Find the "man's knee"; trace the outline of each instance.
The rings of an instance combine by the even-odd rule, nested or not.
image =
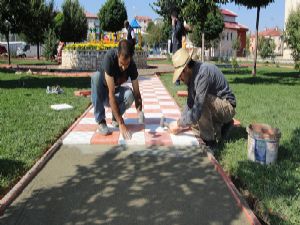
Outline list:
[[[126,107],[126,109],[130,107],[131,107],[132,104],[134,100],[134,96],[132,91],[131,88],[129,88],[125,91],[124,95],[124,99]]]
[[[99,84],[100,74],[100,72],[98,71],[93,73],[92,72],[91,78],[92,84]]]

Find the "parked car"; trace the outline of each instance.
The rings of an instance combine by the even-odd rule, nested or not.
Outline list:
[[[7,54],[7,50],[6,50],[5,46],[1,45],[0,46],[0,55],[6,55]]]
[[[19,57],[24,58],[28,55],[27,54],[26,52],[30,49],[30,45],[26,44],[22,45],[17,48],[16,56]]]

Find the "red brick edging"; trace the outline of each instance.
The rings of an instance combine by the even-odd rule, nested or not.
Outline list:
[[[210,152],[207,152],[207,155],[212,164],[214,165],[215,169],[220,175],[226,184],[229,190],[236,202],[236,203],[238,206],[242,211],[246,217],[248,221],[251,225],[261,225],[260,221],[257,218],[246,202],[242,196],[225,172],[221,166],[215,158]]]
[[[90,110],[93,106],[91,104],[82,115],[74,122],[62,136],[58,138],[58,139],[43,155],[33,166],[14,186],[0,201],[0,217],[9,206],[25,188],[30,182],[46,164],[51,157],[52,157],[62,144],[62,141],[70,132],[80,121]]]

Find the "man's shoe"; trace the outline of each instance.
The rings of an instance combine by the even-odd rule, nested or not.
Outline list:
[[[234,126],[234,122],[233,118],[230,122],[223,124],[223,126],[221,128],[221,135],[223,139],[229,138],[228,137],[230,132]]]
[[[119,125],[114,116],[112,116],[112,124],[111,122],[112,126],[112,127],[117,128],[119,127]]]
[[[99,123],[99,125],[97,131],[98,133],[105,136],[111,134],[111,132],[108,128],[106,122],[103,122]]]

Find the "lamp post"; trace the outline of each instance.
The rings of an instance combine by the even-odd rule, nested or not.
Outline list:
[[[8,60],[9,65],[11,64],[10,55],[10,49],[9,40],[9,36],[11,24],[8,20],[5,20],[4,22],[7,32],[5,34],[8,45],[8,54],[9,62]]]

